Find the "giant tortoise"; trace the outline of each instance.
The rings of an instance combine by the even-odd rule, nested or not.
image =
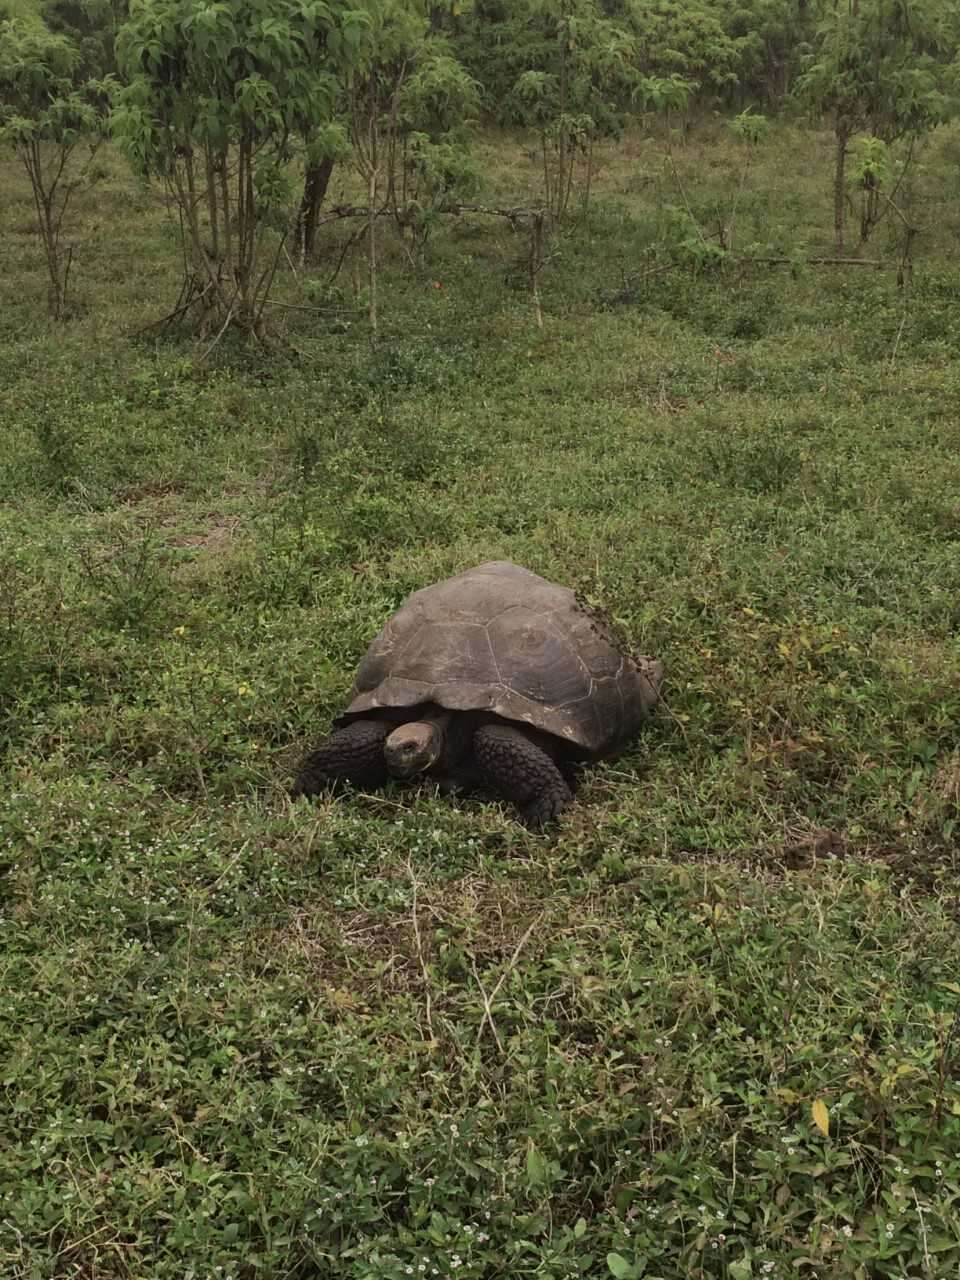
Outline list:
[[[574,593],[510,562],[489,562],[413,593],[374,639],[360,665],[348,707],[334,722],[333,732],[303,761],[292,795],[313,795],[341,779],[367,789],[383,785],[391,776],[402,780],[425,774],[446,789],[489,789],[517,805],[524,823],[536,829],[557,816],[572,797],[569,780],[577,763],[610,757],[626,745],[657,702],[663,677],[662,663],[648,657],[632,658],[621,652],[605,623],[577,601]]]

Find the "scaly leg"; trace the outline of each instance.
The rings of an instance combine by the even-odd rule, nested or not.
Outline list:
[[[357,720],[333,731],[303,762],[291,792],[292,797],[316,795],[327,786],[339,781],[347,781],[365,789],[374,789],[384,785],[388,776],[383,750],[386,738],[397,727],[392,722],[378,720]]]
[[[479,728],[473,738],[474,755],[487,782],[519,808],[521,819],[529,828],[538,829],[554,819],[573,798],[570,788],[550,756],[521,730],[506,725],[492,724]]]

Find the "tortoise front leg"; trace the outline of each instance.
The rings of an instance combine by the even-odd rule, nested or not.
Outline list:
[[[538,829],[553,820],[573,798],[570,788],[551,757],[521,730],[501,724],[492,724],[479,728],[473,738],[474,754],[486,781],[519,808],[521,820],[531,829]]]
[[[292,798],[316,795],[327,786],[339,781],[346,781],[364,789],[374,789],[385,785],[388,775],[384,755],[384,742],[397,725],[386,720],[356,720],[332,732],[303,762],[291,792]]]

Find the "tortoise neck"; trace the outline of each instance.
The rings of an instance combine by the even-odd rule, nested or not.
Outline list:
[[[415,716],[415,722],[432,725],[440,734],[445,732],[449,726],[454,713],[436,704],[429,703],[422,706],[420,713]]]

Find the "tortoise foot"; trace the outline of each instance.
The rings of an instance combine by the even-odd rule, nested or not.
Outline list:
[[[520,821],[531,830],[536,831],[541,830],[556,819],[572,798],[568,788],[566,795],[562,795],[555,789],[540,796],[533,802],[524,806],[520,810]]]
[[[358,720],[334,731],[304,760],[291,791],[291,797],[314,796],[329,786],[338,782],[349,782],[359,787],[373,789],[385,785],[388,776],[383,749],[386,738],[395,727],[391,722],[376,720]]]
[[[522,822],[532,829],[539,829],[555,819],[573,797],[571,790],[557,766],[547,753],[520,729],[504,725],[494,724],[480,728],[474,736],[474,754],[487,783],[519,809]]]

